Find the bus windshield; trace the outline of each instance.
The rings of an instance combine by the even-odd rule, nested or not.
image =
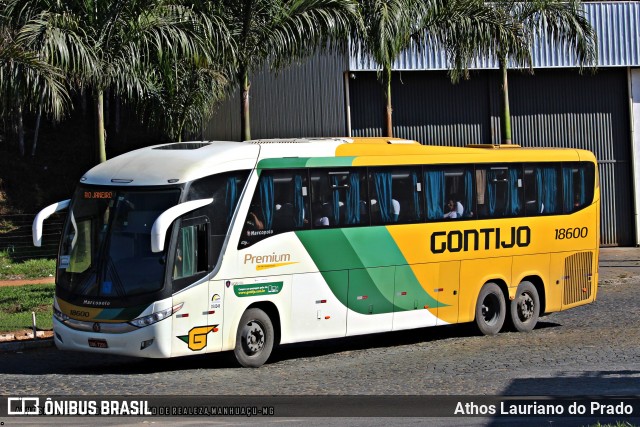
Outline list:
[[[151,248],[151,229],[154,222],[162,212],[178,203],[181,190],[177,188],[158,190],[124,190],[111,187],[81,187],[77,189],[62,238],[59,261],[57,282],[58,286],[75,295],[120,298],[159,291],[163,287],[165,270],[164,253],[152,253]]]

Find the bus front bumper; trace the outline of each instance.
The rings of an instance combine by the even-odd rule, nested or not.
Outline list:
[[[106,333],[81,331],[71,328],[54,317],[53,321],[54,341],[59,350],[83,351],[106,354],[121,355],[150,358],[166,358],[171,356],[171,320],[167,319],[145,327],[128,332],[118,333]]]

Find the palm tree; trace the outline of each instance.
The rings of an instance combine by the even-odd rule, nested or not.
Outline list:
[[[214,114],[216,105],[227,95],[227,88],[228,80],[219,65],[201,57],[190,60],[181,60],[176,58],[160,63],[155,78],[158,88],[153,90],[151,100],[143,102],[143,107],[149,108],[151,121],[154,126],[162,130],[173,140],[182,141],[183,135],[192,135],[202,129],[202,125]]]
[[[222,0],[226,14],[227,24],[237,41],[237,57],[234,69],[235,82],[241,89],[241,140],[251,140],[249,95],[250,89],[249,74],[267,63],[275,70],[281,69],[292,62],[306,57],[318,49],[326,47],[329,43],[338,39],[346,40],[357,16],[355,0]]]
[[[37,112],[39,118],[42,112],[50,116],[55,120],[61,119],[70,104],[63,71],[45,61],[40,53],[29,49],[21,35],[23,27],[32,23],[27,20],[14,19],[7,13],[7,9],[3,8],[0,12],[0,99],[0,117],[13,117],[17,129],[19,150],[21,155],[25,155],[23,116],[25,112]],[[34,155],[37,138],[35,136],[31,154]]]
[[[221,42],[227,39],[221,21],[198,13],[192,2],[182,2],[178,0],[73,0],[62,2],[55,0],[7,0],[18,13],[28,13],[37,18],[33,24],[25,28],[25,38],[34,46],[40,46],[49,62],[64,68],[72,81],[79,89],[88,88],[93,92],[97,121],[97,134],[100,163],[106,160],[104,109],[104,94],[107,89],[128,99],[141,99],[153,90],[154,81],[148,80],[158,60],[168,56],[192,57],[197,54],[208,55],[207,43]]]
[[[576,58],[580,68],[587,64],[595,66],[597,62],[596,37],[595,31],[585,17],[581,2],[577,0],[530,0],[525,2],[507,1],[503,0],[491,3],[493,7],[501,9],[510,16],[513,21],[522,23],[525,34],[526,43],[525,48],[530,51],[531,47],[537,38],[547,37],[558,45],[565,45],[576,53]],[[501,72],[501,120],[502,144],[512,144],[511,121],[509,103],[507,70],[510,60],[519,65],[523,65],[522,61],[513,57],[510,46],[501,44],[497,53],[499,65]]]
[[[150,120],[155,127],[163,130],[173,140],[181,141],[183,137],[201,132],[203,124],[211,118],[218,103],[228,95],[230,78],[236,54],[236,43],[230,35],[222,18],[224,11],[220,2],[204,1],[191,2],[192,13],[200,20],[209,21],[200,26],[204,31],[199,52],[191,56],[185,56],[173,51],[166,53],[154,61],[156,65],[150,72],[148,80],[153,82],[150,99],[143,100],[141,107],[150,109]]]
[[[382,84],[385,103],[384,135],[393,137],[391,89],[391,72],[393,63],[400,53],[415,42],[419,49],[428,45],[445,49],[452,68],[450,75],[454,82],[463,77],[468,77],[468,66],[472,60],[482,54],[490,54],[496,51],[498,45],[497,40],[510,47],[516,56],[521,59],[523,51],[517,47],[522,44],[522,35],[519,24],[509,21],[501,10],[488,7],[480,0],[359,0],[363,26],[358,28],[353,37],[357,48],[374,59],[379,66],[378,77]]]

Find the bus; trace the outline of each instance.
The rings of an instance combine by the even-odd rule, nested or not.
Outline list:
[[[44,220],[55,212],[68,208],[57,260],[54,311],[54,341],[59,349],[155,358],[233,351],[240,366],[259,367],[267,361],[275,345],[475,321],[480,333],[494,335],[503,329],[530,332],[542,315],[594,302],[598,284],[599,192],[596,160],[591,152],[575,149],[522,148],[515,145],[426,146],[414,141],[384,138],[310,138],[227,142],[168,143],[132,151],[94,167],[82,177],[71,199],[44,208],[33,222],[34,245],[41,243]]]

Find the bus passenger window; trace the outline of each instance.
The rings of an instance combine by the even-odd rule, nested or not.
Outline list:
[[[476,175],[478,216],[482,218],[505,217],[520,216],[523,211],[523,186],[522,169],[520,165],[512,165],[508,166],[492,166],[477,170]]]
[[[410,223],[420,221],[422,212],[422,186],[420,180],[420,168],[416,167],[387,168],[370,169],[369,178],[370,200],[371,224],[378,224]]]
[[[427,200],[427,220],[459,219],[470,218],[475,217],[473,197],[473,172],[471,168],[449,167],[445,167],[441,169],[425,169],[424,177],[425,187],[425,196]]]
[[[307,171],[301,168],[301,170],[267,171],[262,172],[252,200],[250,209],[246,217],[239,248],[247,247],[267,237],[291,231],[310,228],[309,219],[309,207],[308,194]]]
[[[542,164],[538,165],[525,167],[525,211],[526,215],[547,215],[562,213],[562,206],[559,202],[560,190],[560,186],[558,180],[560,176],[557,166],[553,164]]]
[[[593,164],[584,162],[580,164],[564,164],[562,168],[563,198],[564,213],[568,213],[576,211],[591,203],[593,196]]]
[[[366,168],[349,168],[338,170],[312,169],[310,174],[311,180],[311,190],[312,206],[314,207],[313,216],[314,227],[337,227],[369,224],[369,203],[367,199],[367,180]]]

